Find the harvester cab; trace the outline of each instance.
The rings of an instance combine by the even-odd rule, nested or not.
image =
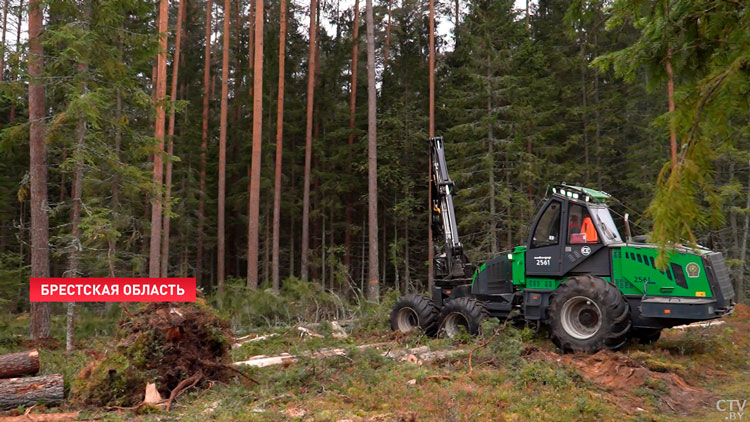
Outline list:
[[[609,194],[591,189],[562,184],[552,188],[552,194],[540,211],[531,229],[527,245],[530,256],[526,263],[526,274],[530,276],[549,277],[560,277],[573,271],[601,273],[605,272],[608,265],[606,246],[623,242],[605,201],[610,198]]]
[[[602,349],[618,349],[631,337],[643,343],[657,341],[662,329],[682,324],[718,318],[731,312],[734,306],[734,292],[722,254],[699,246],[687,247],[676,245],[666,252],[667,266],[656,266],[659,249],[656,245],[630,240],[627,218],[625,222],[627,237],[623,241],[606,202],[612,198],[605,192],[584,187],[564,184],[554,186],[530,228],[527,243],[499,254],[476,268],[471,264],[459,239],[453,200],[454,185],[448,175],[443,138],[431,138],[432,180],[432,217],[434,241],[443,248],[435,256],[435,280],[430,295],[406,295],[396,303],[391,314],[391,325],[394,330],[408,331],[419,327],[430,335],[441,334],[451,336],[463,329],[472,334],[477,333],[482,321],[490,316],[505,319],[513,317],[548,324],[551,339],[565,352],[595,352]]]

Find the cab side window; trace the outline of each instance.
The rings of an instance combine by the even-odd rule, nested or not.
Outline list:
[[[590,215],[587,209],[579,205],[572,204],[569,206],[568,235],[568,244],[600,243],[597,232]]]
[[[534,248],[546,246],[556,245],[559,243],[561,211],[561,202],[553,201],[547,208],[538,223],[532,238],[531,247]]]

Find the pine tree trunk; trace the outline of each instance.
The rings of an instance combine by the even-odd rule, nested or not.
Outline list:
[[[395,258],[393,263],[394,277],[394,287],[397,292],[401,292],[400,279],[400,273],[398,264]],[[394,246],[398,244],[398,222],[394,217],[394,223],[393,227],[394,233],[394,237],[393,244]],[[388,256],[388,254],[385,255]]]
[[[375,74],[374,21],[372,0],[366,0],[367,40],[368,104],[368,232],[369,240],[367,300],[374,302],[379,302],[378,233],[377,202],[378,198],[377,181],[377,139],[376,126],[377,120]]]
[[[312,143],[314,92],[315,80],[315,58],[317,29],[316,14],[317,0],[311,0],[310,11],[310,27],[308,69],[307,102],[306,139],[303,197],[302,236],[301,243],[301,276],[302,280],[308,280],[308,276],[309,268],[308,259],[310,239],[309,231],[310,221],[310,190],[312,159]]]
[[[170,232],[171,197],[174,144],[175,122],[175,108],[177,93],[177,84],[178,80],[182,31],[182,27],[184,18],[185,0],[179,0],[177,19],[175,47],[173,61],[170,100],[171,104],[168,127],[168,139],[167,158],[165,178],[165,186],[166,186],[164,203],[163,230],[161,242],[161,262],[160,267],[161,277],[167,277],[169,260]]]
[[[329,211],[329,219],[330,223],[329,238],[329,244],[331,248],[335,248],[335,231],[334,212],[334,208],[330,206]],[[335,264],[334,259],[329,259],[330,271],[329,269],[330,279],[330,283],[331,289],[334,289],[335,279]]]
[[[434,99],[435,95],[434,78],[435,55],[434,36],[434,0],[429,0],[429,7],[429,73],[428,77],[429,83],[429,137],[435,137],[434,108]],[[434,250],[432,230],[432,157],[431,152],[428,148],[428,240],[428,291],[431,292],[434,282]]]
[[[258,283],[258,248],[259,226],[259,214],[261,163],[262,129],[263,47],[263,34],[264,4],[263,0],[256,0],[255,17],[255,47],[253,88],[253,136],[251,164],[250,193],[249,199],[250,205],[248,227],[248,259],[247,270],[248,274],[247,287],[251,290],[257,289]]]
[[[530,0],[526,0],[525,5],[525,14],[526,28],[528,32],[530,29]]]
[[[382,251],[379,255],[380,263],[381,267],[380,274],[380,282],[383,286],[387,286],[387,266],[386,268],[387,260],[387,217],[386,213],[382,213],[382,242],[378,242],[382,245]]]
[[[403,293],[406,294],[410,292],[411,288],[410,260],[410,248],[409,241],[410,243],[409,230],[409,220],[406,216],[404,219],[404,238],[405,242],[404,251],[404,284]]]
[[[74,153],[75,165],[72,188],[71,247],[69,259],[68,277],[79,277],[79,259],[78,254],[82,249],[80,234],[80,224],[82,203],[83,171],[85,148],[86,124],[85,115],[80,115],[77,123],[76,136],[77,143]],[[75,313],[75,302],[68,302],[66,316],[66,352],[72,351],[74,347]],[[83,28],[88,31],[91,12],[91,1],[83,1]],[[79,72],[85,74],[88,70],[88,64],[80,63],[78,67]],[[85,95],[87,91],[87,85],[85,81],[81,84],[81,95]]]
[[[490,220],[491,252],[493,256],[497,253],[498,248],[497,241],[497,229],[495,219],[496,215],[495,182],[494,175],[495,171],[494,160],[494,134],[493,121],[490,117],[488,127],[488,152],[490,165],[489,172],[489,190],[490,212]],[[487,114],[491,117],[493,108],[492,98],[491,74],[492,70],[490,58],[488,55],[487,60]]]
[[[212,7],[211,0],[207,0],[206,8],[205,27],[204,54],[203,93],[202,126],[201,145],[199,193],[198,230],[196,261],[196,269],[195,273],[197,286],[202,284],[204,239],[206,174],[207,158],[208,136],[209,102],[211,94],[211,79],[210,75],[211,59],[211,29]]]
[[[40,365],[39,360],[39,355],[37,350],[31,350],[22,352],[0,355],[0,379],[16,377],[23,375],[31,375],[36,374],[39,370]]]
[[[2,36],[2,51],[0,55],[0,81],[4,80],[5,60],[6,49],[7,49],[6,43],[7,21],[7,16],[8,6],[9,0],[5,0],[3,6],[3,13]]]
[[[151,228],[150,239],[149,268],[149,277],[159,277],[160,271],[162,200],[161,190],[163,185],[163,160],[165,129],[165,110],[163,105],[166,95],[166,61],[168,34],[168,0],[160,0],[158,30],[160,38],[157,62],[156,97],[157,101],[155,127],[155,137],[158,142],[158,147],[153,159],[154,164],[153,175],[154,192],[152,198]]]
[[[20,45],[20,41],[21,31],[23,19],[23,11],[24,9],[23,4],[23,0],[20,0],[18,9],[17,22],[16,40],[15,47],[17,51]],[[14,123],[16,113],[15,102],[11,104],[9,115],[9,122]],[[11,81],[14,81],[16,78],[16,69],[14,68],[11,72]]]
[[[460,4],[459,0],[455,0],[455,18],[454,35],[457,35],[460,19]]]
[[[64,398],[63,377],[59,374],[41,376],[4,379],[0,379],[0,410],[7,410],[23,406],[33,406],[41,402],[48,406],[58,404],[62,402]],[[35,0],[29,4],[34,4]]]
[[[748,237],[750,234],[750,213],[746,212],[750,209],[750,175],[748,178],[748,184],[746,198],[744,221],[742,239],[740,253],[740,257],[743,261],[741,268],[740,276],[737,281],[736,298],[737,296],[736,302],[740,303],[744,302],[745,296],[744,282],[745,268],[747,268],[747,249]]]
[[[349,117],[348,152],[348,161],[350,170],[353,161],[352,152],[354,140],[354,132],[356,112],[357,77],[358,61],[359,8],[359,0],[355,0],[353,12],[354,16],[352,28],[352,38],[353,42],[352,49],[351,79],[350,88]],[[345,216],[346,225],[345,230],[344,264],[348,272],[351,267],[351,234],[353,203],[353,195],[351,191],[347,192]]]
[[[249,11],[249,18],[248,47],[249,67],[248,80],[252,80],[253,76],[254,61],[255,41],[254,43],[255,29],[254,27],[255,23],[255,2],[252,0],[250,0]],[[249,95],[252,99],[254,84],[252,83],[248,83],[248,87]]]
[[[273,215],[273,234],[272,257],[272,284],[274,291],[278,293],[280,289],[279,260],[280,226],[281,188],[283,138],[285,75],[286,20],[286,0],[281,0],[280,7],[279,55],[278,84],[277,103],[275,173],[274,192]]]
[[[78,263],[79,264],[78,254],[81,249],[80,228],[80,217],[82,205],[83,161],[83,157],[85,146],[86,121],[81,118],[78,123],[76,131],[77,145],[74,153],[75,159],[75,167],[73,179],[72,194],[71,240],[69,260],[69,265],[67,273],[67,277],[79,277]],[[66,352],[73,351],[74,333],[75,302],[67,302],[67,309]]]
[[[391,8],[392,4],[392,0],[388,0],[388,18],[386,28],[385,38],[384,45],[384,61],[383,59],[384,67],[388,63],[389,57],[390,36],[391,30],[391,14],[392,10]]]
[[[222,69],[220,119],[219,162],[218,189],[218,215],[217,219],[218,223],[217,243],[217,281],[219,293],[223,293],[224,288],[225,270],[225,207],[226,185],[226,151],[228,100],[229,56],[230,21],[231,9],[231,0],[225,0],[223,9],[224,13],[223,34]]]
[[[264,250],[263,273],[263,280],[266,285],[268,285],[270,281],[271,247],[271,237],[270,230],[271,224],[272,205],[271,201],[266,200],[265,203],[264,230],[264,235],[263,244]]]
[[[49,277],[49,228],[47,178],[47,164],[44,121],[45,117],[45,99],[44,86],[41,79],[43,71],[43,48],[40,36],[43,28],[43,8],[40,0],[31,0],[29,4],[29,54],[28,63],[29,85],[28,92],[30,151],[30,196],[31,218],[31,277]],[[33,340],[48,338],[50,334],[50,312],[48,303],[33,302],[31,306],[30,319],[30,335]]]
[[[363,214],[362,227],[361,249],[360,268],[360,291],[364,294],[366,294],[365,289],[365,273],[366,251],[366,237],[367,231],[364,229],[366,225],[366,218]]]
[[[587,186],[590,180],[590,159],[588,135],[587,97],[586,76],[586,68],[587,70],[585,54],[585,37],[582,36],[581,43],[581,80],[582,112],[582,129],[584,148],[584,164],[585,166],[584,179]]]
[[[116,91],[116,112],[115,116],[117,123],[115,127],[114,141],[115,145],[115,156],[118,163],[121,161],[121,154],[122,130],[120,125],[122,120],[122,99],[119,87]],[[112,194],[112,205],[113,224],[115,224],[119,216],[119,193],[120,177],[119,172],[115,172],[113,177]],[[112,236],[108,236],[108,247],[107,258],[110,277],[115,277],[116,241],[118,240]]]
[[[596,108],[595,109],[595,144],[596,166],[598,187],[603,189],[603,181],[602,176],[603,174],[601,166],[601,157],[602,153],[601,146],[601,127],[600,108],[599,85],[599,72],[594,72],[594,92]],[[595,56],[599,56],[598,41],[598,31],[594,30],[594,35]]]
[[[327,255],[326,232],[326,219],[323,212],[321,212],[322,216],[320,219],[322,220],[321,241],[322,241],[321,254],[321,268],[322,272],[321,279],[321,285],[325,291],[326,287],[326,283],[328,274],[327,269]]]

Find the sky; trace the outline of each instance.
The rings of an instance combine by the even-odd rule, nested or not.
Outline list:
[[[452,16],[436,16],[437,26],[437,33],[444,38],[447,44],[446,48],[451,49],[453,44],[453,37],[452,33],[454,24]],[[7,44],[11,50],[15,50],[15,43],[17,28],[17,18],[9,13],[8,15]],[[340,10],[345,10],[354,6],[355,0],[320,0],[321,2],[329,2],[338,1]],[[23,22],[21,28],[21,42],[25,42],[28,34],[27,16],[24,16]],[[289,0],[304,9],[309,8],[309,0]],[[525,10],[526,4],[526,0],[515,0],[516,9]],[[321,23],[329,33],[335,30],[334,26],[330,24],[327,20],[323,20]],[[461,4],[462,14],[466,11],[466,0],[459,0]],[[302,26],[306,29],[309,21],[306,19],[301,19]],[[364,9],[366,0],[360,0],[360,7]],[[177,0],[170,0],[171,5],[176,6]],[[435,0],[438,2],[445,3],[449,0]],[[530,0],[530,3],[536,3],[537,0]],[[450,0],[450,3],[454,4],[455,0]]]
[[[452,49],[453,43],[453,35],[452,31],[454,26],[453,15],[449,16],[436,15],[437,33],[444,38],[448,50]],[[356,0],[319,0],[322,2],[331,2],[338,1],[340,10],[345,10],[354,6]],[[303,9],[309,9],[309,0],[290,0]],[[515,5],[516,9],[525,10],[526,6],[526,0],[515,0]],[[335,30],[334,26],[322,19],[321,25],[330,33]],[[466,0],[459,0],[461,5],[461,13],[466,13]],[[445,3],[455,4],[455,0],[436,0],[436,2]],[[307,28],[309,21],[304,19],[300,21],[304,28]],[[365,0],[360,0],[360,6],[363,10],[365,6]],[[534,4],[538,0],[530,0],[530,4]]]

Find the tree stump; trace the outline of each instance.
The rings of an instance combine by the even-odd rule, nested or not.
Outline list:
[[[31,350],[22,352],[0,355],[0,378],[7,378],[16,377],[20,375],[31,375],[36,374],[39,370],[39,355],[37,350]]]
[[[4,379],[0,380],[0,410],[6,410],[15,408],[21,406],[32,406],[39,403],[50,405],[58,404],[64,400],[64,394],[63,377],[59,374],[53,374],[44,376]]]

